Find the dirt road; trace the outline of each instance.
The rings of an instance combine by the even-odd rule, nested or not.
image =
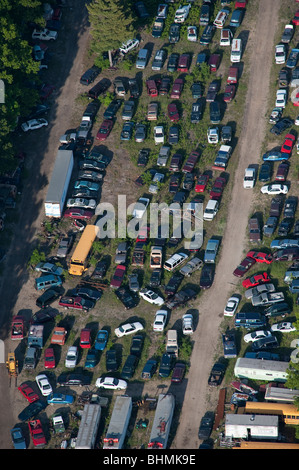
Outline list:
[[[250,164],[258,163],[260,159],[260,151],[264,136],[266,122],[264,118],[266,112],[271,68],[273,57],[273,47],[277,24],[278,13],[280,6],[280,0],[265,0],[257,2],[259,9],[256,15],[255,29],[250,30],[249,40],[247,45],[250,56],[250,69],[241,138],[235,151],[238,155],[239,162],[232,191],[227,220],[227,226],[222,243],[222,253],[217,265],[216,274],[212,288],[201,296],[198,308],[200,314],[197,329],[194,337],[195,341],[186,391],[178,430],[172,447],[179,449],[197,449],[200,442],[197,437],[198,429],[201,418],[207,410],[214,410],[217,403],[219,390],[211,391],[207,384],[211,367],[217,358],[215,354],[219,337],[219,327],[223,317],[222,312],[228,298],[233,292],[236,279],[232,273],[244,254],[248,218],[253,204],[253,193],[249,190],[244,190],[242,184],[245,168]]]

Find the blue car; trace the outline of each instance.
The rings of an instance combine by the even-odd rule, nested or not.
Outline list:
[[[130,121],[129,122],[125,122],[122,129],[121,136],[121,140],[126,141],[130,140],[132,137],[133,130],[134,126],[134,123]]]
[[[22,432],[21,428],[17,427],[12,429],[11,430],[10,432],[14,448],[15,449],[27,449],[25,439]]]
[[[67,395],[60,393],[51,393],[47,398],[48,405],[49,404],[72,404],[74,400],[74,397],[71,395]]]
[[[263,156],[263,161],[279,161],[288,160],[289,156],[288,154],[278,151],[267,151]]]
[[[108,338],[108,331],[104,330],[99,330],[95,341],[95,349],[100,351],[104,350],[107,344]]]
[[[86,368],[92,368],[96,366],[98,358],[97,351],[94,349],[89,349],[87,353],[87,354],[84,366]]]
[[[77,180],[74,185],[74,189],[79,189],[86,188],[92,191],[99,191],[100,187],[100,186],[98,183],[86,180]]]
[[[236,9],[233,11],[229,25],[230,27],[234,27],[236,28],[240,26],[242,22],[244,15],[245,10],[243,8],[241,9]]]

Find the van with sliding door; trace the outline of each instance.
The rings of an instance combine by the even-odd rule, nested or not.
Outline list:
[[[231,56],[230,58],[231,62],[235,63],[240,62],[242,55],[242,43],[241,39],[233,39],[232,43],[231,52]]]

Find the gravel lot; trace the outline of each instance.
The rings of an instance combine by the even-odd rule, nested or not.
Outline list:
[[[223,236],[221,256],[218,260],[215,280],[212,288],[200,297],[200,302],[193,305],[200,313],[197,329],[193,336],[194,344],[187,384],[176,393],[176,400],[183,405],[178,430],[172,445],[173,449],[197,449],[199,444],[197,433],[200,420],[206,410],[214,409],[218,398],[218,390],[211,391],[207,385],[207,379],[217,351],[219,336],[219,329],[223,316],[222,312],[227,299],[233,292],[237,279],[231,274],[242,257],[245,245],[248,216],[254,203],[253,192],[243,190],[242,183],[244,171],[248,164],[259,163],[260,151],[264,137],[270,74],[273,57],[273,47],[280,1],[276,0],[255,1],[258,9],[256,16],[257,21],[252,22],[246,50],[246,55],[249,60],[249,70],[244,118],[242,134],[235,151],[238,155],[239,162],[235,175],[235,185],[230,182],[231,198],[227,219],[227,228]],[[30,310],[35,303],[35,297],[26,267],[27,260],[35,245],[36,235],[43,217],[43,202],[47,191],[48,177],[52,169],[60,135],[73,124],[74,112],[72,105],[77,95],[82,92],[78,79],[87,65],[86,52],[89,38],[87,19],[83,1],[78,0],[76,9],[67,9],[70,20],[65,30],[68,39],[64,43],[62,29],[54,53],[60,65],[53,73],[53,79],[56,87],[55,96],[55,104],[51,109],[50,126],[41,132],[42,139],[36,139],[36,135],[28,136],[25,143],[28,159],[27,167],[29,175],[25,182],[20,207],[20,215],[12,228],[15,234],[7,260],[7,277],[3,278],[1,289],[2,306],[0,316],[0,338],[5,340],[6,351],[15,350],[15,344],[8,340],[9,330],[7,326],[7,319],[21,310]],[[7,398],[2,403],[0,418],[0,449],[11,448],[9,431],[17,421],[17,415],[24,405],[15,387],[9,387],[5,365],[0,363],[0,395]],[[111,186],[107,178],[104,187],[106,200],[112,199]],[[144,392],[149,394],[156,393],[156,384],[145,384]],[[125,190],[130,198],[130,192],[128,184]],[[123,176],[123,186],[129,182]],[[14,273],[13,278],[13,286],[10,273]],[[250,149],[250,161],[248,157],[248,149]]]

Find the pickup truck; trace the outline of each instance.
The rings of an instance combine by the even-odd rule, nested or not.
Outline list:
[[[274,292],[272,293],[263,293],[252,297],[251,300],[253,306],[268,305],[284,301],[284,294],[281,292]]]
[[[72,308],[81,310],[85,311],[89,311],[90,309],[94,307],[95,303],[93,301],[81,298],[82,297],[62,296],[59,302],[59,305],[65,308]]]
[[[217,154],[216,158],[214,162],[213,169],[219,169],[221,170],[226,169],[229,160],[231,155],[232,149],[232,147],[227,145],[221,145],[221,146]]]
[[[275,292],[275,288],[274,284],[270,283],[265,283],[267,284],[262,284],[251,288],[246,290],[245,293],[245,298],[248,299],[252,298],[253,296],[257,296],[261,294],[267,292],[265,293]]]
[[[162,268],[162,248],[158,246],[154,246],[151,248],[150,259],[150,268]]]
[[[185,276],[188,277],[195,271],[199,269],[203,266],[203,262],[200,258],[196,257],[193,258],[187,262],[187,264],[181,268],[179,272]]]
[[[252,217],[249,221],[249,241],[252,242],[257,243],[261,242],[261,231],[259,222],[257,218],[256,217]]]
[[[182,289],[182,290],[178,292],[166,303],[166,307],[170,309],[174,309],[176,308],[186,306],[187,302],[196,298],[196,293],[194,290],[190,289]]]
[[[237,353],[235,337],[234,333],[230,332],[226,332],[226,333],[222,335],[224,358],[233,358],[237,357]]]
[[[164,27],[164,19],[160,18],[156,18],[152,29],[152,36],[155,38],[160,38],[162,34]]]
[[[289,43],[293,37],[294,33],[294,26],[291,24],[287,24],[284,29],[281,40],[282,43]]]

